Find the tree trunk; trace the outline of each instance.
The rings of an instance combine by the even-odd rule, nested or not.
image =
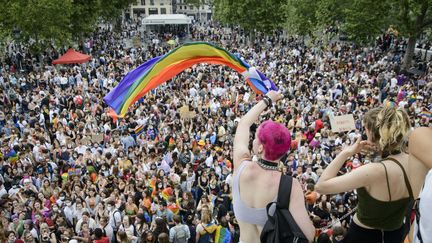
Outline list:
[[[408,44],[406,49],[403,61],[402,70],[406,71],[411,67],[411,63],[414,56],[415,45],[416,43],[417,37],[413,36],[410,36],[408,40]]]
[[[256,38],[256,34],[254,29],[252,30],[250,30],[250,44],[252,47],[255,42]]]

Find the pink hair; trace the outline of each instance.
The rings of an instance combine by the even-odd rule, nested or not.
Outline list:
[[[289,130],[283,125],[279,123],[275,122],[271,120],[267,120],[260,125],[257,136],[259,141],[263,145],[265,158],[264,159],[272,160],[272,161],[280,159],[284,155],[286,154],[290,147],[291,143],[291,136]]]

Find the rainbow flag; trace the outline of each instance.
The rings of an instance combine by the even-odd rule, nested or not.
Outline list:
[[[432,119],[432,112],[428,110],[422,110],[424,111],[420,112],[419,116],[424,117],[431,119]]]
[[[228,228],[223,227],[219,225],[216,231],[215,238],[215,243],[230,243],[231,241],[231,233]]]
[[[144,125],[141,125],[137,126],[134,130],[133,135],[137,136],[143,133],[144,131]]]
[[[272,82],[261,73],[241,59],[239,55],[235,55],[215,45],[204,42],[194,42],[185,44],[174,49],[164,55],[153,58],[138,67],[127,74],[119,84],[104,97],[104,101],[122,118],[127,112],[129,107],[151,90],[182,72],[184,70],[196,64],[201,63],[225,65],[244,75],[247,82],[256,93],[261,94],[266,93],[271,90],[278,90],[274,83]]]
[[[15,150],[11,149],[13,150],[10,150],[8,154],[5,155],[5,157],[10,161],[8,162],[15,163],[19,159],[18,155]]]
[[[162,196],[167,202],[170,196],[171,197],[173,195],[173,191],[171,187],[168,187],[162,190]]]

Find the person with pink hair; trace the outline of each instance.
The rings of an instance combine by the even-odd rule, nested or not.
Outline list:
[[[256,159],[252,159],[251,151],[249,150],[250,128],[259,117],[262,112],[283,97],[280,92],[270,91],[239,121],[234,140],[234,160],[233,183],[232,187],[234,212],[239,224],[241,230],[240,241],[250,243],[260,242],[260,235],[267,218],[266,205],[271,202],[275,202],[277,198],[281,175],[279,168],[280,159],[288,152],[291,144],[291,136],[287,128],[282,124],[269,120],[265,121],[257,128],[253,142],[253,154]],[[306,210],[305,205],[303,192],[299,182],[293,178],[290,199],[289,210],[293,216],[295,221],[309,241],[312,242],[315,230]]]

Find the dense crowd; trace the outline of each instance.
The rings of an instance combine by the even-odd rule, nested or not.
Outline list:
[[[12,42],[2,50],[5,54],[0,67],[0,170],[1,241],[10,242],[179,242],[187,238],[189,242],[238,242],[240,231],[232,209],[231,196],[232,148],[237,122],[260,98],[252,92],[239,74],[226,67],[200,64],[184,71],[172,80],[152,91],[132,106],[125,118],[119,118],[110,113],[102,98],[133,68],[151,58],[168,52],[173,46],[166,43],[170,39],[179,39],[175,34],[140,32],[136,25],[121,33],[102,27],[78,46],[80,50],[93,56],[91,61],[81,65],[51,66],[52,61],[64,52],[50,47],[41,55],[32,55],[26,47]],[[277,84],[286,98],[268,110],[265,117],[286,124],[292,135],[291,149],[280,169],[299,179],[303,186],[308,210],[319,235],[323,232],[328,236],[341,240],[356,206],[356,192],[350,192],[333,195],[320,195],[313,190],[323,170],[343,146],[351,143],[362,130],[361,118],[368,109],[387,103],[406,108],[413,126],[430,126],[432,78],[431,67],[422,75],[399,72],[406,41],[389,34],[383,35],[372,48],[362,48],[350,43],[315,41],[307,43],[303,38],[286,37],[280,32],[267,36],[259,33],[253,39],[238,28],[224,28],[212,24],[191,26],[190,40],[209,41],[240,55]],[[357,129],[347,133],[332,133],[330,125],[330,117],[353,113]],[[376,158],[362,158],[357,156],[339,172],[346,173]],[[144,46],[126,48],[123,38],[140,35]]]

